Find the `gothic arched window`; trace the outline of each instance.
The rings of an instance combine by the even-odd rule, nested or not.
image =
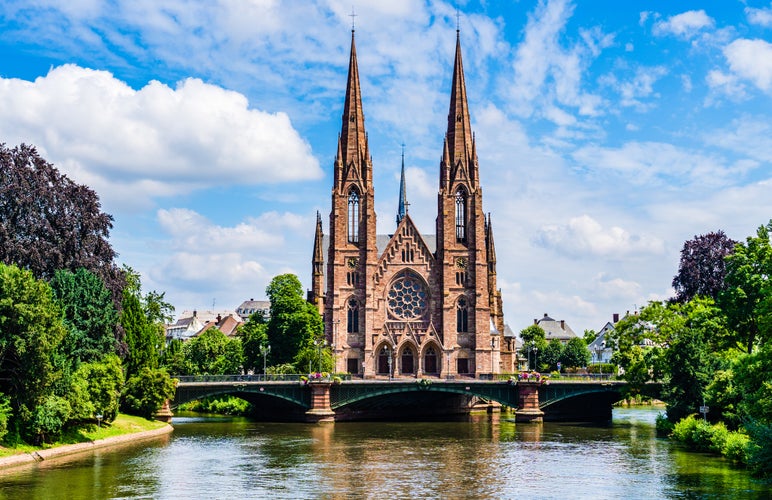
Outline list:
[[[348,302],[347,311],[347,333],[359,333],[359,308],[356,299],[351,298]]]
[[[428,374],[434,374],[439,373],[436,353],[434,347],[429,347],[425,354],[424,359],[424,372]]]
[[[415,372],[414,365],[414,355],[412,349],[408,347],[403,350],[401,357],[401,374],[411,374]]]
[[[350,192],[348,199],[348,241],[351,243],[359,243],[359,230],[360,208],[360,202],[358,193],[353,188]]]
[[[461,297],[457,303],[457,332],[463,333],[468,331],[468,323],[469,311],[467,299],[465,297]]]
[[[466,211],[466,205],[467,199],[466,194],[463,188],[459,188],[456,193],[455,198],[455,215],[456,237],[457,241],[464,243],[466,242],[466,226],[467,222]]]

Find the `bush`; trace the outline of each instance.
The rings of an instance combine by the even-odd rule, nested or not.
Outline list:
[[[224,415],[248,415],[252,410],[252,405],[248,402],[239,398],[231,396],[214,397],[206,398],[189,403],[180,406],[180,410],[204,413],[210,413]]]
[[[10,405],[10,402],[8,397],[1,393],[0,394],[0,442],[5,437],[8,431],[8,424],[10,419],[12,415],[12,409]]]
[[[674,428],[674,424],[669,420],[665,414],[661,413],[656,416],[656,432],[659,437],[666,437],[670,436],[673,432]]]
[[[123,397],[123,408],[126,413],[144,417],[150,419],[166,400],[173,397],[175,389],[175,383],[164,369],[151,369],[145,366],[138,374],[132,377],[127,381]]]
[[[748,456],[748,466],[755,475],[767,477],[772,477],[772,425],[765,425],[760,423],[752,422],[745,425],[752,441],[746,449]]]
[[[730,432],[728,434],[721,452],[722,455],[736,463],[746,464],[748,461],[748,453],[747,453],[750,442],[749,436],[743,433],[737,432]]]
[[[694,415],[690,415],[676,423],[673,428],[671,436],[675,440],[685,444],[691,448],[693,445],[693,436],[697,425],[697,421]]]
[[[40,444],[44,442],[51,442],[57,439],[60,435],[65,423],[69,420],[71,409],[70,404],[63,398],[52,395],[46,398],[44,402],[36,407],[33,413],[32,423],[32,431],[35,444]]]

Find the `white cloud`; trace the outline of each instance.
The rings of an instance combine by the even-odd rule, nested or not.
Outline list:
[[[731,70],[737,75],[750,81],[764,92],[772,92],[772,44],[764,40],[758,39],[738,39],[726,46],[723,51]]]
[[[657,22],[653,26],[652,30],[655,35],[662,36],[671,34],[681,38],[688,39],[693,37],[704,28],[709,28],[714,26],[714,20],[706,14],[705,10],[692,10],[668,18]]]
[[[705,143],[713,144],[750,157],[758,161],[772,164],[772,127],[766,117],[755,117],[745,116],[732,121],[728,127],[711,131],[705,135]]]
[[[587,214],[579,217],[571,218],[567,224],[561,225],[544,225],[535,237],[535,243],[545,248],[549,248],[567,256],[580,257],[588,255],[615,258],[623,258],[627,256],[643,254],[658,255],[663,253],[664,249],[663,242],[654,236],[632,234],[619,227],[604,228],[601,224]]]
[[[611,278],[605,273],[599,273],[593,278],[591,286],[596,290],[597,295],[605,299],[613,298],[614,299],[639,299],[642,289],[641,285],[634,281],[630,281],[619,278]]]
[[[90,70],[72,64],[53,68],[47,75],[32,82],[16,79],[0,79],[0,135],[10,144],[25,142],[35,144],[48,160],[56,164],[77,181],[86,183],[97,190],[106,205],[121,203],[148,204],[155,197],[237,182],[249,185],[313,179],[321,177],[321,171],[308,143],[301,138],[284,113],[267,113],[250,108],[245,96],[195,79],[184,80],[174,89],[155,81],[136,91],[107,72]]]
[[[592,145],[579,148],[573,154],[574,159],[581,165],[590,170],[602,169],[617,173],[634,185],[639,185],[655,183],[671,189],[684,185],[719,186],[737,182],[739,176],[744,174],[751,165],[740,163],[730,163],[722,157],[682,148],[672,144],[657,142],[643,142],[631,141],[618,148],[596,146]]]
[[[579,30],[582,42],[568,48],[562,48],[559,37],[575,8],[568,0],[550,0],[539,2],[534,12],[529,14],[523,42],[517,48],[514,64],[514,81],[509,89],[513,112],[529,117],[535,111],[543,110],[543,116],[561,126],[576,120],[567,120],[564,112],[558,112],[558,104],[575,108],[580,115],[593,116],[600,114],[600,108],[603,102],[601,97],[582,91],[582,79],[590,61],[613,42],[613,36],[605,34],[598,28]]]
[[[758,9],[756,8],[746,7],[745,12],[749,22],[753,24],[765,27],[772,27],[772,7],[768,8],[762,8]]]
[[[655,98],[660,96],[654,90],[654,84],[661,78],[667,74],[667,69],[663,66],[648,67],[640,66],[635,69],[635,74],[631,79],[623,80],[612,74],[606,75],[600,79],[601,83],[610,87],[620,95],[620,105],[627,107],[632,107],[639,111],[645,111],[652,105],[643,101],[647,98]]]

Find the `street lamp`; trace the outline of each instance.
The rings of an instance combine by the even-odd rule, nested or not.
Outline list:
[[[538,348],[536,347],[533,348],[534,352],[534,370],[538,372]]]
[[[531,341],[528,350],[528,369],[532,369],[531,358],[531,353],[534,349],[534,341]]]
[[[599,369],[599,373],[601,380],[602,378],[602,361],[601,357],[603,352],[605,349],[605,341],[603,341],[599,344],[597,344],[595,349],[596,353],[596,362],[598,363]]]
[[[270,344],[265,344],[261,346],[260,350],[264,358],[263,371],[264,378],[265,378],[266,372],[266,364],[267,354],[270,352],[271,348]]]
[[[389,376],[389,380],[390,382],[392,378],[393,354],[393,349],[388,350],[388,361],[387,359],[388,365]]]
[[[319,369],[318,372],[321,373],[322,359],[322,347],[327,343],[323,340],[319,339],[314,341],[314,345],[318,346],[317,347],[318,353],[318,365]]]

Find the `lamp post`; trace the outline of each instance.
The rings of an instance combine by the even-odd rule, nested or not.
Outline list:
[[[538,372],[538,348],[536,347],[533,348],[534,352],[534,370]]]
[[[270,344],[266,344],[262,345],[260,350],[262,354],[264,359],[263,370],[264,379],[265,379],[266,373],[266,366],[267,354],[270,352],[271,348]]]
[[[531,341],[528,350],[528,368],[529,370],[532,369],[531,358],[531,353],[534,349],[534,341]]]
[[[318,372],[320,373],[322,372],[321,368],[322,364],[322,348],[326,343],[324,340],[318,339],[313,342],[315,343],[313,344],[317,346],[318,354]]]
[[[387,359],[388,365],[389,377],[389,381],[391,381],[392,377],[393,356],[393,350],[389,348],[388,355],[388,361]]]

